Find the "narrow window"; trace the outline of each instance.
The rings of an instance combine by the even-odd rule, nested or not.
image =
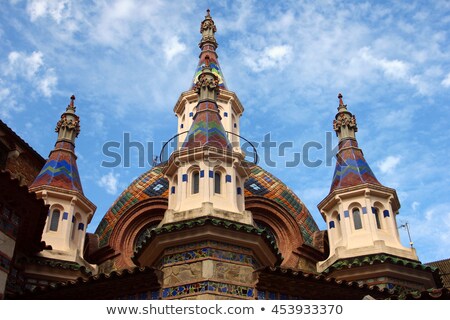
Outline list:
[[[58,226],[60,217],[60,211],[56,209],[55,209],[52,214],[51,218],[50,227],[50,231],[56,231],[58,230]]]
[[[361,217],[359,209],[354,209],[353,212],[353,218],[354,226],[355,230],[361,229],[362,228],[362,224]]]
[[[219,194],[221,193],[221,173],[219,172],[215,172],[214,177],[214,193]]]
[[[381,229],[381,225],[380,218],[379,209],[377,208],[375,208],[374,213],[375,218],[377,227],[379,229]]]
[[[77,223],[77,218],[76,220],[75,216],[72,216],[72,223],[71,238],[73,241],[75,238],[75,231]]]
[[[197,171],[192,174],[192,194],[196,194],[199,193],[199,172]]]

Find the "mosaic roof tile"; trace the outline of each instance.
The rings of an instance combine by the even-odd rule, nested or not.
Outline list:
[[[254,196],[258,196],[270,199],[276,202],[291,214],[297,222],[304,240],[307,244],[312,244],[313,237],[312,236],[315,231],[319,231],[318,227],[305,205],[283,182],[260,167],[254,164],[248,163],[251,173],[249,179],[244,183],[246,197]]]
[[[197,110],[191,127],[183,144],[183,148],[190,148],[201,147],[207,145],[216,147],[222,149],[228,149],[232,147],[225,132],[225,130],[222,124],[216,103],[208,101],[204,101],[199,103],[196,108]]]
[[[362,150],[358,148],[358,144],[356,140],[352,139],[346,139],[339,142],[339,150],[336,156],[337,160],[330,191],[331,192],[337,189],[344,188],[361,184],[370,183],[380,185],[380,183],[375,176],[363,155]]]
[[[299,226],[300,231],[306,243],[312,244],[313,237],[313,233],[320,230],[306,207],[303,203],[283,182],[260,167],[254,164],[248,163],[250,169],[250,175],[245,184],[245,198],[255,196],[262,197],[276,202],[291,214],[295,219]],[[133,181],[127,189],[123,191],[105,215],[97,228],[95,232],[99,237],[101,247],[107,244],[112,231],[118,221],[124,213],[136,203],[155,197],[168,198],[168,181],[162,177],[162,165],[151,169]],[[160,185],[164,187],[157,187]]]
[[[99,235],[100,246],[105,246],[115,225],[122,215],[131,207],[138,202],[155,197],[160,197],[167,198],[169,184],[167,179],[163,178],[161,165],[151,169],[140,176],[131,183],[128,188],[124,190],[110,208],[103,218],[96,230],[95,233]]]
[[[74,152],[74,146],[72,143],[64,141],[60,141],[56,143],[54,150],[52,150],[46,163],[30,187],[31,188],[35,188],[41,186],[51,186],[69,190],[77,191],[83,193],[80,177],[78,171],[76,160],[76,156]]]

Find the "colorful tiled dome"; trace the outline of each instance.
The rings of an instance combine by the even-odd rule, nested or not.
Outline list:
[[[281,206],[294,217],[298,224],[301,233],[306,243],[312,244],[312,234],[319,229],[308,210],[301,200],[281,181],[257,165],[249,165],[251,170],[249,178],[245,184],[245,197],[262,197],[275,202]],[[153,198],[168,198],[169,183],[162,175],[163,166],[157,166],[144,173],[130,184],[128,188],[124,190],[105,215],[99,225],[95,233],[99,236],[100,246],[105,246],[108,242],[110,235],[116,224],[125,212],[136,204],[142,201]]]

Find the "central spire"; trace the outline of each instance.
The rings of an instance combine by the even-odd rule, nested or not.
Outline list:
[[[228,139],[224,128],[222,124],[216,100],[219,89],[219,78],[214,72],[208,55],[206,55],[204,64],[193,89],[198,95],[198,103],[196,107],[196,112],[192,124],[182,148],[193,148],[207,146],[212,146],[221,149],[229,149],[231,145]]]
[[[213,20],[210,14],[210,10],[208,8],[205,18],[201,23],[200,30],[201,35],[202,33],[202,38],[199,44],[201,51],[199,58],[199,62],[194,76],[192,85],[192,89],[194,88],[197,82],[199,76],[202,72],[202,68],[206,65],[206,57],[209,57],[209,63],[212,71],[218,78],[218,85],[223,88],[227,89],[225,82],[218,60],[218,56],[216,51],[218,44],[215,38],[215,33],[217,29]]]

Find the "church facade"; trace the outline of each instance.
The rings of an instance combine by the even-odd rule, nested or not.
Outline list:
[[[201,37],[199,62],[190,90],[181,94],[174,108],[178,121],[177,138],[180,143],[168,160],[156,165],[133,181],[119,196],[104,216],[94,234],[87,233],[86,229],[96,211],[96,205],[84,195],[76,161],[75,144],[80,128],[74,97],[56,125],[57,141],[46,161],[2,122],[1,139],[1,161],[0,289],[0,297],[8,299],[347,299],[450,298],[449,290],[443,286],[438,268],[420,262],[414,249],[400,244],[396,218],[401,204],[395,190],[381,184],[365,159],[356,139],[357,122],[339,93],[337,114],[332,124],[339,139],[336,165],[329,193],[317,206],[327,226],[327,230],[320,230],[306,206],[284,183],[255,163],[247,161],[241,148],[240,121],[244,108],[236,94],[227,88],[217,55],[216,27],[208,9],[200,28]],[[25,165],[17,165],[20,161],[27,161]]]

